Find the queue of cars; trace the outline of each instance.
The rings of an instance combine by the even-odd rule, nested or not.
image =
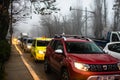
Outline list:
[[[53,38],[49,38],[43,37],[31,39],[32,38],[27,38],[25,41],[24,45],[23,50],[29,52],[33,56],[35,61],[41,60],[39,61],[44,61],[44,69],[45,73],[49,74],[52,71],[54,71],[59,74],[60,78],[60,80],[120,80],[120,60],[119,56],[117,59],[115,56],[111,55],[115,53],[110,51],[115,51],[115,49],[117,50],[116,53],[119,53],[120,49],[120,44],[119,42],[115,42],[107,44],[105,48],[103,50],[94,43],[94,41],[88,38],[78,36],[74,35],[58,35]],[[29,40],[31,40],[29,45]],[[114,44],[114,48],[113,46]]]
[[[21,40],[23,41],[20,41],[20,46],[23,50],[24,52],[28,52],[32,55],[30,56],[33,56],[35,61],[44,61],[45,51],[46,53],[46,47],[50,41],[51,39],[52,38],[41,37],[33,38],[27,37],[26,39],[26,37]]]
[[[49,72],[53,71],[57,72],[60,76],[60,80],[120,80],[120,60],[117,59],[113,57],[108,54],[107,54],[96,45],[91,39],[75,36],[56,36],[55,38],[51,40],[51,41],[47,47],[45,58],[44,67],[44,69],[46,73],[51,73]]]

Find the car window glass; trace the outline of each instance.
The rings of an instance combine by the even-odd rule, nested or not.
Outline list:
[[[49,44],[52,48],[53,47],[54,41],[55,40],[51,40]]]
[[[28,38],[23,38],[23,43],[25,43],[27,39]]]
[[[33,39],[28,39],[27,43],[32,43],[33,41]]]
[[[49,41],[37,40],[37,46],[47,46],[50,41]]]
[[[33,48],[35,45],[35,39],[32,43]]]
[[[91,42],[92,43],[88,42],[89,43],[85,42],[66,42],[66,44],[67,52],[72,53],[103,53],[103,51],[93,43]]]
[[[58,40],[54,40],[53,44],[51,46],[53,50],[55,50],[57,42],[58,42]]]
[[[61,42],[62,41],[58,41],[56,44],[56,46],[55,50],[59,49],[63,50],[63,46]]]
[[[119,38],[120,36],[120,32],[118,32]]]
[[[113,33],[112,36],[112,42],[119,41],[118,35],[115,33]]]
[[[112,44],[108,45],[108,49],[111,51],[118,52],[120,53],[120,43],[115,43],[117,44]]]

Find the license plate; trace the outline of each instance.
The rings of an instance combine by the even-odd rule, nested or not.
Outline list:
[[[114,80],[115,79],[114,76],[102,76],[102,79],[100,80]]]

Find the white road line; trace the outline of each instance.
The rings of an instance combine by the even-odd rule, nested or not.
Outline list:
[[[40,79],[33,69],[32,68],[27,62],[23,56],[22,57],[23,54],[22,53],[16,45],[15,43],[15,47],[21,56],[21,58],[23,62],[32,76],[34,80],[40,80]]]

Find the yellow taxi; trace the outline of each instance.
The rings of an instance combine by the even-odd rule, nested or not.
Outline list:
[[[44,59],[45,54],[46,50],[46,46],[47,46],[51,39],[52,38],[41,37],[39,38],[35,38],[32,43],[31,50],[31,55],[34,57],[35,61],[39,61],[37,60],[43,61]]]

